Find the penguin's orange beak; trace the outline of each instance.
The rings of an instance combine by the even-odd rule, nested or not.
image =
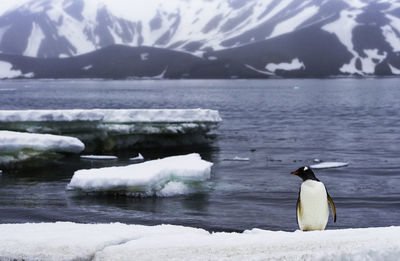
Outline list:
[[[300,174],[296,171],[291,172],[292,175],[296,175]]]

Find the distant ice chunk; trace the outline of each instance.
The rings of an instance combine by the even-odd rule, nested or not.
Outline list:
[[[81,155],[80,157],[81,159],[92,160],[114,160],[118,159],[118,157],[109,155]]]
[[[139,160],[144,160],[144,156],[143,158],[142,154],[139,153],[137,157],[133,157],[128,159],[132,161]]]
[[[110,151],[116,149],[134,147],[155,147],[203,144],[211,141],[209,133],[216,128],[221,120],[218,111],[201,109],[106,109],[78,110],[0,110],[0,129],[37,133],[64,134],[78,138],[86,144],[86,152]]]
[[[212,163],[202,160],[199,154],[192,153],[187,155],[167,157],[167,158],[149,161],[143,163],[130,165],[122,167],[112,167],[96,169],[80,170],[76,171],[67,187],[68,190],[88,192],[109,192],[128,195],[129,196],[147,196],[160,195],[164,196],[180,194],[185,194],[190,191],[189,187],[193,184],[207,180],[210,176]]]
[[[349,165],[349,163],[347,162],[324,162],[316,164],[309,166],[313,169],[323,169],[334,168],[345,167]]]
[[[46,134],[37,134],[6,131],[0,131],[0,166],[11,167],[15,164],[20,162],[24,162],[35,159],[49,159],[54,157],[58,157],[65,153],[79,153],[84,150],[85,146],[78,138]]]
[[[232,158],[227,158],[223,160],[227,161],[248,161],[251,159],[247,157],[242,157],[236,156]]]

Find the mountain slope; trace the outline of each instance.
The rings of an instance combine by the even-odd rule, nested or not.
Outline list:
[[[264,78],[264,76],[247,68],[240,63],[229,60],[221,59],[217,60],[200,58],[190,54],[174,51],[150,47],[129,47],[121,45],[113,45],[90,53],[74,57],[66,58],[41,58],[27,57],[18,55],[0,54],[0,72],[3,68],[3,73],[0,73],[0,78],[109,78],[115,79],[126,78],[151,78],[155,79],[168,78],[174,79],[181,78]]]
[[[246,75],[250,70],[260,77],[266,77],[270,75],[304,77],[316,77],[334,75],[387,75],[400,74],[400,3],[392,0],[241,0],[218,1],[202,0],[147,0],[19,0],[13,4],[4,5],[4,9],[0,13],[0,52],[6,54],[21,55],[40,58],[63,58],[83,55],[115,44],[136,47],[148,46],[156,49],[173,50],[172,54],[182,58],[187,53],[200,58],[204,57],[207,64],[211,61],[226,60],[244,69]],[[177,74],[187,74],[186,69],[182,71]],[[161,60],[159,65],[166,65]],[[152,74],[160,73],[155,70]]]

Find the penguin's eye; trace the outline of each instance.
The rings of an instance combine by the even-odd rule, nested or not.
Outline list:
[[[304,167],[304,169],[302,170],[307,171],[308,169],[308,167]]]

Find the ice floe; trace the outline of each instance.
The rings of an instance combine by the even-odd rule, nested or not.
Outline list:
[[[257,229],[248,230],[241,233],[229,233],[223,232],[213,233],[197,228],[169,225],[147,226],[116,223],[108,224],[79,224],[67,222],[56,223],[18,224],[0,224],[0,258],[6,260],[144,260],[294,260],[397,260],[400,253],[400,227],[365,228],[306,232],[298,231],[294,232],[272,231]]]
[[[132,147],[176,146],[181,145],[203,144],[210,142],[209,132],[215,129],[221,120],[218,111],[202,109],[102,109],[83,110],[76,109],[72,110],[0,110],[0,129],[39,133],[61,134],[76,137],[85,143],[87,152],[102,151]]]
[[[321,169],[334,168],[345,167],[349,165],[349,163],[347,162],[321,162],[323,163],[314,164],[309,166],[313,169]]]
[[[202,160],[199,154],[194,153],[189,155],[174,156],[121,167],[111,167],[95,169],[81,170],[76,171],[67,187],[68,190],[88,192],[102,192],[124,194],[130,196],[169,196],[179,194],[185,194],[189,191],[191,186],[196,187],[198,183],[206,180],[210,178],[212,163]]]
[[[81,159],[90,160],[117,160],[118,158],[118,157],[110,155],[81,155],[80,157]]]
[[[13,164],[34,159],[45,159],[46,157],[50,158],[56,156],[61,156],[61,154],[70,153],[77,154],[84,150],[85,146],[78,138],[46,134],[39,134],[5,131],[0,131],[0,166],[12,167]]]
[[[45,134],[24,133],[20,132],[6,131],[0,131],[0,150],[2,153],[13,152],[18,152],[24,149],[27,149],[39,151],[46,151],[66,153],[79,153],[84,150],[84,145],[79,139],[71,137],[55,135]]]

